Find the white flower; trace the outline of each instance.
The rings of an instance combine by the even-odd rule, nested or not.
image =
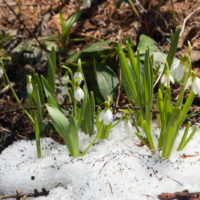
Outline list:
[[[179,59],[177,59],[175,58],[172,64],[171,68],[170,72],[171,71],[172,74],[174,71],[175,75],[176,80],[180,81],[183,77],[184,73],[184,65],[181,64]]]
[[[172,76],[170,75],[168,75],[164,74],[161,79],[161,83],[164,84],[165,87],[168,87],[171,81],[172,84],[174,84],[174,80]]]
[[[192,78],[190,76],[187,81],[185,86],[185,90],[189,88],[192,84]]]
[[[83,0],[82,6],[84,7],[82,8],[89,8],[91,5],[91,0]]]
[[[68,75],[64,75],[61,79],[62,86],[63,85],[64,85],[68,83],[69,83],[69,76]]]
[[[60,88],[61,92],[62,97],[63,96],[68,94],[68,88],[66,87],[62,87]]]
[[[32,94],[33,90],[33,87],[31,83],[29,82],[27,85],[27,92],[30,94]]]
[[[180,64],[174,69],[176,78],[179,82],[183,77],[184,75],[184,66],[181,64]]]
[[[82,82],[83,78],[82,74],[80,73],[82,72],[75,72],[74,77],[75,82],[79,82],[77,83],[80,84]]]
[[[84,94],[83,90],[79,87],[76,89],[75,88],[74,95],[74,96],[77,101],[81,101],[81,99],[84,99]]]
[[[192,85],[192,89],[195,94],[195,95],[199,95],[200,97],[200,78],[196,77],[193,82]]]
[[[113,115],[110,109],[104,109],[106,110],[102,110],[99,116],[99,121],[103,121],[104,124],[107,125],[111,123],[113,119]]]
[[[0,66],[0,79],[3,75],[3,70]]]

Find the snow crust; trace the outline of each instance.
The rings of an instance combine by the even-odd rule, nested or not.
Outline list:
[[[122,122],[112,130],[109,136],[109,140],[102,141],[93,146],[85,156],[80,158],[74,158],[70,157],[65,145],[61,145],[49,138],[43,138],[41,142],[43,158],[37,159],[35,141],[18,141],[3,151],[0,155],[0,194],[15,194],[17,189],[24,193],[33,193],[35,188],[40,192],[44,188],[50,192],[47,197],[43,196],[35,198],[37,200],[113,200],[136,200],[157,199],[157,195],[164,192],[173,192],[182,191],[186,189],[192,192],[200,192],[200,129],[195,135],[193,139],[181,153],[175,152],[169,160],[164,160],[159,157],[158,153],[152,152],[145,147],[138,146],[139,142],[134,134],[134,128],[128,127],[126,123]],[[84,133],[79,132],[81,149],[85,148],[91,139],[87,137]],[[186,159],[182,158],[181,155],[190,155]],[[180,135],[184,132],[180,130]]]

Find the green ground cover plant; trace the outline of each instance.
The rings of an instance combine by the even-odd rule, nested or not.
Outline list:
[[[115,44],[117,47],[117,51],[106,41],[96,43],[87,47],[81,51],[68,57],[67,62],[61,61],[60,57],[54,48],[47,55],[48,70],[46,77],[35,72],[27,77],[27,104],[31,107],[37,108],[33,110],[26,110],[16,93],[7,75],[3,61],[1,61],[0,76],[3,76],[8,83],[15,98],[20,106],[31,121],[35,132],[36,145],[38,158],[42,156],[40,141],[40,137],[42,137],[47,124],[45,118],[49,119],[54,128],[60,135],[63,139],[71,155],[75,157],[83,156],[96,141],[104,139],[108,139],[110,130],[120,122],[123,118],[131,118],[137,131],[135,133],[142,142],[151,150],[160,149],[162,158],[169,158],[172,151],[180,129],[184,121],[189,117],[188,112],[191,106],[195,96],[200,94],[199,80],[192,68],[190,57],[191,50],[191,46],[189,45],[188,53],[179,59],[175,58],[175,54],[179,38],[180,30],[177,30],[172,36],[171,43],[171,47],[168,54],[163,53],[156,45],[153,40],[142,34],[136,52],[134,52],[132,43],[126,42],[125,49],[119,44]],[[127,108],[128,112],[115,122],[113,122],[113,115],[112,102],[115,97],[116,88],[120,82],[116,74],[107,64],[107,60],[114,56],[118,56],[122,75],[123,86],[129,102],[136,109]],[[93,71],[101,97],[100,99],[95,91],[91,91],[87,83],[82,65],[86,66],[88,63],[92,64]],[[190,122],[187,123],[182,139],[177,150],[180,151],[188,144],[197,130],[195,125],[190,133]],[[72,16],[70,25],[65,24],[61,12],[60,17],[63,28],[63,44],[63,49],[66,44],[70,28],[80,15],[79,13]],[[91,142],[82,153],[80,150],[78,129],[82,130],[91,137]],[[176,81],[180,86],[180,91],[175,102],[172,96],[172,86]],[[159,135],[155,135],[152,129],[153,116],[153,112],[156,112],[156,120],[160,130]],[[94,56],[92,62],[88,62],[88,54]],[[189,96],[185,99],[185,91],[189,91]],[[67,102],[70,105],[66,108],[62,106]],[[70,61],[77,60],[77,64]],[[78,59],[80,56],[83,60]],[[105,52],[108,53],[105,57]]]

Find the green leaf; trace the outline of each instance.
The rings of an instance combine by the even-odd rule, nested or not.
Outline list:
[[[171,46],[167,57],[167,61],[169,68],[170,69],[174,59],[176,51],[178,45],[179,37],[181,31],[180,27],[172,36],[171,41]]]
[[[57,108],[51,105],[46,105],[48,112],[52,120],[52,123],[55,128],[60,135],[61,135],[64,140],[66,145],[67,145],[68,149],[72,156],[77,157],[75,156],[79,156],[79,148],[78,135],[78,131],[75,122],[73,118],[72,119],[71,117],[69,122],[67,119],[61,111]]]
[[[54,98],[54,93],[52,89],[49,85],[48,81],[47,80],[44,76],[41,76],[42,83],[46,97],[48,98],[48,96],[53,96]]]
[[[54,48],[52,48],[50,56],[48,56],[48,74],[47,78],[49,85],[49,86],[51,89],[51,90],[53,93],[54,95],[55,89],[55,83],[56,67],[56,53]]]
[[[62,34],[62,44],[64,48],[67,41],[72,25],[78,20],[81,14],[81,11],[78,11],[71,15],[67,21],[65,23],[62,12],[60,10],[59,14],[60,20],[62,31],[61,36]]]
[[[109,41],[101,41],[103,42],[98,42],[91,45],[85,47],[80,51],[75,53],[66,60],[69,62],[70,62],[78,60],[79,57],[84,53],[91,53],[93,54],[95,52],[103,51],[112,49],[113,47],[111,46]]]
[[[104,100],[106,100],[109,95],[113,101],[114,98],[115,99],[117,93],[117,89],[119,82],[118,76],[116,74],[110,67],[106,65],[102,65],[99,63],[97,63],[96,68],[96,75],[97,85],[101,95],[103,96]]]
[[[139,40],[138,46],[137,49],[140,53],[141,54],[145,54],[145,52],[149,49],[150,52],[161,52],[161,51],[158,47],[156,42],[153,39],[146,35],[142,34],[141,33]]]

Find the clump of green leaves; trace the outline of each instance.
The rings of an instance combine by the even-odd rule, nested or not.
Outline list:
[[[156,148],[151,124],[152,122],[153,101],[155,97],[154,87],[158,81],[158,78],[162,77],[160,83],[157,96],[157,117],[158,123],[161,127],[158,139],[158,148],[162,150],[162,158],[169,158],[180,129],[184,121],[187,117],[187,114],[192,104],[195,94],[200,94],[200,86],[196,83],[200,81],[192,70],[191,62],[189,57],[191,50],[190,46],[187,55],[183,56],[180,62],[173,63],[178,42],[180,31],[179,29],[172,37],[170,50],[167,56],[164,68],[160,70],[161,72],[159,77],[153,73],[154,69],[153,70],[154,65],[153,56],[151,56],[148,49],[145,54],[145,58],[143,64],[140,60],[139,53],[138,51],[136,57],[134,52],[133,52],[129,43],[128,42],[126,47],[127,53],[127,58],[124,51],[120,45],[117,47],[120,61],[120,65],[123,77],[123,84],[130,103],[134,104],[138,108],[135,110],[131,110],[133,120],[138,131],[135,133],[140,139],[144,143],[152,150]],[[196,125],[188,138],[187,137],[190,125],[190,123],[188,123],[181,141],[178,150],[182,150],[189,142],[197,129]],[[182,87],[179,94],[176,103],[172,98],[172,89],[169,81],[173,82],[178,80]],[[190,80],[192,87],[187,99],[184,103],[184,94]],[[175,81],[172,74],[176,77]]]

